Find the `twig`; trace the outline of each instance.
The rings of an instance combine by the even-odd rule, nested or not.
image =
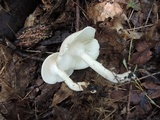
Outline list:
[[[133,39],[131,39],[129,49],[128,61],[130,61],[131,57],[131,53],[133,45]]]
[[[76,16],[75,27],[76,31],[79,31],[80,28],[79,27],[80,14],[79,6],[78,6],[79,4],[79,0],[76,0],[76,2],[78,5],[76,5]]]
[[[0,76],[4,70],[5,70],[7,62],[7,57],[6,56],[3,48],[1,48],[0,52],[1,52],[4,57],[3,56],[4,61],[4,65],[3,66],[0,70]]]
[[[25,53],[20,50],[11,42],[7,39],[5,39],[7,38],[3,39],[3,43],[4,41],[7,46],[8,47],[14,51],[17,55],[30,59],[38,61],[44,61],[44,59],[42,58],[37,57],[29,55],[30,54]]]
[[[116,112],[116,109],[115,109],[105,117],[108,119],[109,119],[109,118],[112,114]]]
[[[152,118],[151,117],[155,115],[157,112],[158,114],[158,111],[156,107],[155,109],[153,109],[150,115],[148,115],[146,120],[152,120]]]
[[[140,78],[136,78],[136,80],[141,80],[146,78],[152,76],[159,74],[160,74],[160,70],[159,72],[153,73]]]
[[[147,27],[151,27],[155,24],[150,24],[148,25],[142,26],[134,28],[126,29],[127,30],[135,30]]]
[[[145,25],[147,25],[148,21],[152,11],[153,7],[153,4],[149,12],[146,20]]]
[[[11,31],[16,35],[16,32],[12,29],[8,23],[6,23],[6,24]]]
[[[17,119],[20,120],[21,120],[20,117],[19,113],[18,115],[17,113]]]
[[[158,108],[160,108],[160,106],[153,101],[147,93],[147,92],[144,91],[138,80],[134,80],[135,86],[140,90],[143,92],[144,92],[144,94],[150,102],[150,103],[154,105]]]
[[[41,51],[39,50],[25,50],[26,52],[33,53],[41,53]],[[47,54],[52,54],[54,52],[43,52]]]
[[[34,113],[35,111],[35,116],[36,120],[38,120],[37,110],[37,106],[36,101],[35,99],[35,108]]]
[[[130,110],[130,99],[132,87],[132,84],[130,84],[129,93],[127,105],[127,109],[126,107],[127,111],[126,120],[130,119],[129,118]]]
[[[75,1],[72,0],[73,3],[77,5],[82,12],[88,21],[88,19],[89,19],[85,10],[80,6],[79,7],[79,3],[78,5]]]
[[[129,16],[128,20],[130,20],[134,12],[134,8],[131,12],[130,16]]]

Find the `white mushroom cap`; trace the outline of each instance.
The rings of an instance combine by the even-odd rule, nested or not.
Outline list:
[[[99,55],[99,46],[100,48],[98,41],[94,38],[95,36],[95,29],[91,27],[88,26],[82,30],[72,34],[65,39],[61,46],[58,58],[57,59],[57,63],[60,69],[61,68],[65,70],[69,70],[68,69],[72,68],[76,70],[77,69],[83,69],[88,67],[89,65],[83,60],[79,57],[74,55],[80,53],[76,53],[77,49],[81,49],[82,50],[87,54],[94,60],[96,60]],[[67,65],[69,64],[70,66]]]
[[[56,65],[56,58],[57,60],[58,53],[54,53],[54,54],[49,55],[44,61],[41,68],[41,75],[44,81],[49,84],[55,84],[55,83],[64,81],[55,71],[56,67],[55,69]],[[70,70],[65,71],[68,76],[70,76],[73,72],[74,71],[70,69]]]
[[[74,90],[75,91],[83,91],[83,87],[87,87],[88,85],[88,83],[84,82],[79,82],[75,83],[72,81],[73,80],[69,78],[69,74],[70,76],[73,72],[73,69],[66,70],[64,71],[58,68],[56,62],[56,58],[57,60],[58,53],[55,53],[47,57],[44,61],[42,65],[41,71],[41,75],[44,81],[49,84],[55,84],[55,83],[64,81],[70,89]]]
[[[75,69],[83,69],[88,67],[89,66],[98,73],[106,79],[107,79],[112,82],[117,83],[119,81],[123,82],[131,80],[129,79],[125,79],[128,78],[130,71],[122,74],[116,74],[114,73],[102,66],[102,64],[96,61],[97,58],[99,54],[99,45],[97,40],[95,38],[94,40],[95,33],[95,29],[89,26],[80,31],[72,34],[65,39],[60,48],[60,50],[59,54],[57,58],[57,64],[59,68],[64,70]]]

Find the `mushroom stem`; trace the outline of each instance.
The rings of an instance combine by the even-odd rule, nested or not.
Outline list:
[[[99,74],[106,79],[107,79],[112,82],[116,83],[121,82],[129,81],[129,79],[127,79],[130,72],[131,71],[126,72],[122,74],[117,74],[113,72],[112,72],[104,67],[98,62],[94,60],[88,55],[84,52],[83,52],[78,56],[81,58],[95,71]]]
[[[82,86],[86,87],[87,85],[87,83],[83,82],[79,82],[77,83],[73,82],[71,78],[62,70],[60,70],[56,65],[55,69],[56,67],[57,74],[60,75],[58,76],[62,78],[69,88],[75,91],[83,91],[83,90]]]

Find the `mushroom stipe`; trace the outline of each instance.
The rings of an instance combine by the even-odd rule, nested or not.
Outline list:
[[[69,77],[73,72],[73,70],[69,69],[71,70],[66,71],[59,69],[56,63],[56,58],[57,60],[58,53],[54,53],[50,55],[44,60],[44,61],[42,65],[41,74],[42,77],[45,82],[49,84],[54,84],[58,82],[62,82],[64,81],[70,89],[74,90],[75,91],[83,91],[83,88],[81,87],[87,87],[88,85],[87,83],[83,82],[78,82],[76,83],[72,81]]]
[[[128,77],[131,72],[131,71],[126,72],[122,74],[117,74],[109,70],[102,66],[102,64],[97,61],[96,60],[99,55],[99,49],[100,47],[98,41],[94,38],[95,36],[95,29],[89,26],[82,30],[74,33],[67,37],[61,45],[59,53],[54,53],[46,58],[46,59],[43,63],[41,71],[41,74],[43,79],[46,83],[53,84],[57,82],[61,82],[63,81],[67,84],[69,88],[75,91],[83,91],[89,84],[85,82],[81,82],[75,83],[68,77],[73,73],[74,70],[79,70],[84,69],[88,67],[90,67],[99,74],[106,79],[114,83],[129,81],[132,79]],[[135,75],[133,75],[133,78],[135,78]]]

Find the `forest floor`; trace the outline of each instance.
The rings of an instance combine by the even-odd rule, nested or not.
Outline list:
[[[156,0],[86,0],[82,1],[76,0],[35,0],[31,2],[27,0],[16,0],[13,4],[12,0],[1,0],[0,3],[0,27],[1,25],[0,32],[0,120],[159,120],[160,118],[160,23],[159,19],[160,13],[160,1]],[[86,27],[87,26],[91,26],[96,29],[95,37],[100,45],[100,54],[97,60],[106,68],[117,73],[123,73],[130,70],[138,77],[128,82],[115,84],[105,79],[93,70],[90,68],[79,70],[75,70],[73,74],[69,77],[75,82],[79,82],[82,81],[90,83],[90,87],[96,89],[97,93],[91,93],[88,88],[80,92],[73,91],[67,87],[65,83],[62,82],[51,85],[44,82],[41,76],[41,67],[43,62],[47,56],[55,52],[58,52],[61,45],[67,36]]]

